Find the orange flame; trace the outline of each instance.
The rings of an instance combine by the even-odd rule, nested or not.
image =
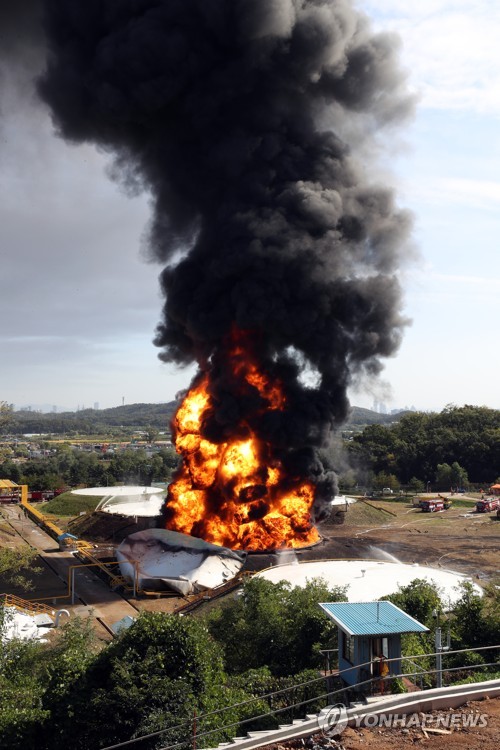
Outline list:
[[[167,528],[202,538],[210,542],[235,549],[258,550],[306,546],[319,540],[319,534],[312,524],[310,513],[315,495],[315,486],[305,479],[297,479],[294,483],[286,477],[282,464],[273,454],[272,445],[261,440],[245,425],[238,424],[239,436],[226,442],[214,443],[203,437],[203,420],[208,410],[214,410],[214,405],[209,392],[210,376],[205,374],[188,392],[174,418],[175,449],[184,457],[182,464],[169,488],[166,512]],[[241,345],[236,342],[229,353],[233,374],[240,381],[257,389],[265,408],[270,410],[286,408],[286,398],[281,384],[260,371],[258,365]]]

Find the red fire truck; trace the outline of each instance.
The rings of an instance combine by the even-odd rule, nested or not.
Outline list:
[[[62,487],[54,490],[33,490],[28,493],[28,499],[33,502],[40,501],[48,501],[69,490],[70,489],[66,487]]]
[[[500,507],[500,498],[494,497],[490,497],[488,498],[483,498],[476,503],[476,512],[490,512]]]
[[[10,480],[6,479],[0,479],[0,504],[18,503],[20,501],[21,489],[19,485]]]
[[[20,498],[19,494],[1,494],[0,497],[0,504],[19,503]]]
[[[444,498],[438,497],[439,498],[425,499],[421,500],[420,503],[421,510],[424,512],[435,512],[439,511],[446,510],[451,506],[451,501]]]
[[[54,498],[54,492],[52,491],[33,490],[28,493],[28,499],[33,502],[42,501],[46,501]]]

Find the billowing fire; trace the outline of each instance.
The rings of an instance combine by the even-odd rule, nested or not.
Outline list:
[[[259,438],[244,418],[234,420],[229,434],[220,442],[213,442],[205,436],[206,418],[217,406],[211,393],[211,377],[210,373],[200,376],[185,397],[174,419],[175,448],[183,457],[182,465],[169,489],[166,511],[167,527],[233,549],[259,550],[306,546],[319,540],[319,534],[312,524],[311,510],[315,497],[315,486],[302,477],[288,476],[277,451],[270,443]],[[256,347],[249,345],[250,337],[240,332],[233,335],[226,352],[235,384],[247,398],[254,394],[255,408],[262,413],[286,409],[287,402],[282,383],[272,382],[259,365]]]

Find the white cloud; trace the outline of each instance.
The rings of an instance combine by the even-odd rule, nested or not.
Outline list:
[[[500,289],[500,279],[493,277],[462,275],[433,273],[432,278],[437,282],[441,283],[443,282],[449,285],[466,286],[477,289],[490,291]]]
[[[500,182],[485,180],[461,178],[441,179],[436,185],[446,194],[448,200],[451,200],[460,205],[474,206],[480,209],[498,211],[500,204]]]
[[[490,0],[453,1],[449,0],[426,0],[413,3],[391,0],[374,3],[367,0],[358,5],[373,18],[377,27],[397,31],[403,39],[402,61],[409,71],[411,83],[421,95],[421,106],[441,110],[463,110],[500,115],[500,5]]]
[[[458,210],[465,207],[469,210],[474,209],[498,215],[498,211],[500,207],[500,182],[470,177],[432,177],[427,180],[419,179],[406,186],[406,192],[418,200],[428,204],[446,206],[448,210],[454,205]]]
[[[397,16],[416,17],[426,16],[437,13],[449,12],[452,10],[469,10],[472,14],[476,10],[485,6],[493,6],[492,0],[420,0],[414,3],[410,3],[406,0],[358,0],[358,6],[364,10],[373,18]]]

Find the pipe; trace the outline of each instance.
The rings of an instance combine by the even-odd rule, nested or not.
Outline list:
[[[66,614],[69,619],[70,615],[69,611],[65,609],[61,609],[56,612],[55,622],[54,623],[54,627],[58,627],[59,625],[59,620],[62,614]]]

